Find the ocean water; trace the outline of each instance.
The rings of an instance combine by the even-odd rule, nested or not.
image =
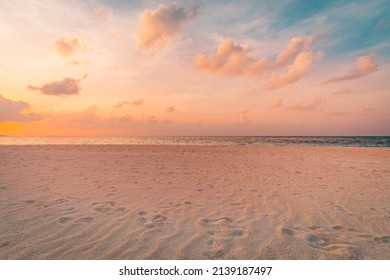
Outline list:
[[[390,136],[368,136],[360,137],[320,136],[286,136],[281,137],[269,136],[198,136],[176,137],[16,137],[0,136],[0,145],[199,145],[234,146],[239,145],[260,146],[269,145],[286,146],[299,145],[322,146],[336,146],[359,147],[379,147],[390,148]]]

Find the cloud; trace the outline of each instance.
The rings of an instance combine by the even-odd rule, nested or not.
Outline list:
[[[374,107],[370,104],[366,104],[362,106],[358,109],[358,111],[363,112],[372,112],[377,110],[378,109]]]
[[[167,107],[165,108],[167,112],[172,112],[176,111],[176,108],[172,106],[173,107]]]
[[[153,124],[157,124],[158,122],[157,118],[154,116],[152,116],[148,118],[147,121],[149,123]]]
[[[290,41],[287,47],[282,50],[279,54],[276,61],[276,66],[281,67],[285,66],[289,64],[294,61],[299,54],[310,49],[313,44],[314,40],[313,38],[307,38],[293,37]]]
[[[111,38],[118,42],[119,43],[125,43],[126,39],[123,33],[117,28],[116,23],[118,22],[110,8],[103,6],[99,6],[101,7],[96,8],[94,12],[94,13],[96,17],[108,32]]]
[[[69,63],[74,65],[87,64],[89,61],[85,59],[77,60],[74,57],[76,53],[83,53],[90,52],[93,50],[89,48],[85,45],[86,44],[81,43],[78,38],[60,38],[54,42],[54,46],[57,52],[61,55],[65,57],[69,58]]]
[[[333,116],[344,116],[349,114],[349,112],[343,111],[336,111],[332,112],[329,112],[328,115]]]
[[[327,79],[322,83],[327,83],[338,82],[348,80],[355,79],[366,76],[371,73],[377,71],[379,67],[375,60],[375,54],[370,54],[366,56],[362,56],[356,59],[355,64],[352,70],[351,70],[347,73],[346,74],[333,77]]]
[[[163,120],[156,118],[158,117],[153,116],[149,116],[151,117],[146,118],[145,122],[146,122],[153,125],[158,124],[171,124],[172,122],[172,120],[170,119],[161,119]]]
[[[230,76],[235,76],[244,75],[252,77],[256,75],[262,76],[265,80],[267,88],[277,88],[295,82],[309,74],[313,60],[320,60],[324,54],[323,52],[315,52],[311,49],[314,43],[322,37],[309,37],[307,38],[293,37],[290,41],[287,47],[281,50],[275,59],[263,58],[254,58],[251,54],[253,48],[248,45],[242,45],[235,43],[233,39],[229,38],[221,42],[216,53],[208,56],[204,54],[198,54],[195,58],[195,69],[209,73]]]
[[[97,116],[98,108],[96,105],[92,105],[87,108],[81,111],[77,112],[73,112],[68,115],[64,113],[58,115],[65,115],[71,123],[76,123],[90,126],[94,124],[99,121],[98,117]]]
[[[69,63],[73,65],[84,65],[89,63],[89,60],[83,59],[85,60],[81,60],[79,61],[74,59],[70,59],[72,60],[69,60]]]
[[[319,105],[323,102],[322,99],[318,98],[314,98],[306,102],[298,102],[291,104],[287,106],[287,110],[291,110],[306,111],[315,111]]]
[[[330,93],[332,95],[339,95],[350,94],[356,92],[355,90],[349,89],[340,89],[342,90],[338,90]]]
[[[179,7],[175,5],[168,6],[161,4],[155,11],[147,10],[143,11],[140,16],[140,28],[137,37],[137,41],[139,49],[154,49],[157,47],[163,47],[166,45],[178,35],[183,27],[183,25],[193,19],[199,14],[200,6],[192,6],[188,8]]]
[[[210,73],[233,76],[242,75],[251,75],[265,71],[266,69],[270,67],[270,62],[263,58],[257,60],[250,56],[250,54],[254,49],[248,45],[244,45],[236,44],[233,39],[229,38],[223,41],[218,47],[217,53],[213,55],[207,56],[203,54],[198,54],[195,58],[196,69]]]
[[[59,81],[55,81],[50,83],[44,84],[44,85],[40,87],[28,85],[28,89],[31,90],[35,91],[39,91],[44,94],[48,95],[63,96],[71,95],[75,95],[80,93],[81,88],[79,84],[82,80],[86,78],[86,74],[85,76],[78,80],[76,80],[72,78],[64,78],[63,80]]]
[[[384,18],[380,21],[378,23],[376,27],[378,29],[385,30],[390,29],[390,19],[389,17],[385,17],[387,18]]]
[[[316,53],[312,51],[303,51],[297,56],[292,64],[288,65],[284,73],[280,74],[273,74],[270,79],[266,83],[266,88],[273,89],[281,87],[295,82],[308,75],[309,71],[310,73],[311,66],[314,60],[318,60],[322,58],[323,54],[321,51]]]
[[[239,116],[239,121],[242,122],[248,122],[249,120],[249,111],[247,110],[242,110],[244,111],[240,111],[238,112]]]
[[[275,99],[272,104],[267,108],[269,109],[273,109],[282,107],[282,105],[283,99],[281,98],[277,98],[279,99]]]
[[[112,11],[108,8],[104,6],[99,6],[101,7],[96,8],[94,12],[95,12],[96,16],[104,21],[106,21],[110,19],[113,15]]]
[[[77,38],[60,38],[54,42],[54,45],[57,51],[57,52],[66,57],[72,56],[76,50],[80,48],[81,46]]]
[[[88,47],[77,38],[60,38],[54,42],[54,46],[57,52],[62,55],[62,56],[67,57],[73,56],[76,52],[90,52],[93,50],[92,49]]]
[[[13,101],[5,98],[0,95],[0,122],[13,121],[18,121],[27,122],[42,119],[42,116],[38,115],[39,114],[28,113],[29,108],[30,110],[30,106],[28,103],[20,101]]]
[[[129,105],[138,106],[142,105],[145,102],[141,99],[133,101],[129,102],[131,101],[124,101],[120,102],[113,107],[117,108],[120,108],[125,105]]]

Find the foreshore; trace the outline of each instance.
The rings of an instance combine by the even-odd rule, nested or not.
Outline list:
[[[381,148],[291,146],[176,146],[162,145],[140,146],[110,145],[35,145],[29,146],[0,146],[0,259],[385,259],[390,260],[390,148]]]

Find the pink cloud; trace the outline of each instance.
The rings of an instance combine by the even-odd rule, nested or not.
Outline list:
[[[80,44],[77,38],[60,38],[54,42],[55,47],[58,53],[59,53],[62,55],[67,57],[73,55],[75,51],[79,48],[80,48]]]
[[[338,90],[331,93],[333,95],[339,95],[350,94],[356,92],[355,90],[349,89],[340,89],[342,90]]]
[[[279,99],[275,99],[272,104],[267,108],[269,109],[274,109],[282,107],[283,98],[282,100],[282,98],[277,98]]]
[[[86,44],[79,42],[81,41],[77,38],[62,38],[58,39],[54,42],[54,46],[57,52],[63,56],[68,57],[74,55],[77,51],[82,52],[89,52],[93,50],[89,48],[85,45]]]
[[[86,44],[81,43],[78,38],[60,38],[54,42],[54,46],[57,52],[61,55],[69,58],[69,63],[74,65],[87,64],[89,61],[86,59],[81,59],[80,61],[73,58],[76,54],[77,53],[85,53],[90,52],[93,50],[89,48],[85,45]]]
[[[310,73],[311,67],[314,60],[318,60],[322,58],[323,54],[321,51],[316,53],[310,50],[311,51],[306,51],[300,52],[298,56],[297,56],[292,64],[288,65],[284,73],[280,74],[274,73],[271,77],[266,83],[266,88],[272,89],[281,87],[295,82],[306,76]]]
[[[300,53],[311,49],[312,44],[313,46],[314,39],[312,38],[307,38],[293,37],[290,41],[287,47],[282,50],[279,54],[276,61],[276,65],[279,67],[282,67],[287,65],[294,61],[295,59]]]
[[[42,116],[41,116],[37,114],[29,113],[28,110],[30,109],[30,105],[28,103],[21,101],[13,101],[5,98],[0,95],[0,122],[15,121],[27,122],[42,119]]]
[[[95,13],[97,17],[105,21],[106,21],[111,18],[112,18],[113,14],[111,10],[108,8],[104,6],[101,6],[96,9],[95,8]]]
[[[358,111],[363,112],[370,112],[377,111],[377,108],[373,107],[372,104],[366,104],[362,106],[358,109]]]
[[[298,102],[291,104],[287,106],[287,110],[291,110],[306,111],[315,111],[321,103],[323,103],[322,99],[318,98],[314,98],[306,102]]]
[[[173,106],[165,108],[167,112],[172,112],[176,111],[176,108]]]
[[[155,11],[145,10],[140,16],[140,29],[137,35],[137,41],[139,49],[154,49],[159,46],[161,47],[165,46],[179,34],[184,25],[196,17],[199,14],[200,6],[192,6],[188,8],[179,7],[175,5],[168,6],[161,4]]]
[[[236,76],[239,75],[251,75],[262,72],[269,66],[270,66],[268,61],[262,58],[257,60],[250,56],[253,48],[248,45],[235,44],[233,40],[229,38],[224,40],[218,47],[217,53],[214,55],[207,56],[203,54],[199,54],[195,57],[196,69],[211,73]]]
[[[28,89],[31,90],[35,91],[39,91],[44,94],[49,95],[61,96],[76,95],[80,93],[81,88],[79,84],[82,80],[86,78],[86,75],[80,79],[76,80],[72,78],[64,78],[64,79],[60,81],[56,81],[45,84],[44,85],[40,87],[28,85]]]
[[[375,54],[371,54],[366,56],[362,56],[356,59],[354,66],[349,72],[343,75],[335,76],[327,79],[322,83],[327,83],[338,82],[347,80],[354,79],[366,76],[371,73],[376,71],[380,68],[379,67],[375,60]]]
[[[249,111],[247,110],[242,110],[244,111],[240,111],[238,112],[239,116],[239,121],[242,122],[248,122],[249,120]]]
[[[225,39],[218,47],[216,54],[211,55],[199,54],[195,57],[195,67],[199,70],[208,73],[231,76],[237,76],[241,75],[252,76],[259,75],[265,78],[266,88],[275,88],[287,85],[295,82],[309,74],[314,60],[320,60],[324,54],[323,52],[314,52],[311,48],[318,38],[311,37],[307,38],[293,37],[286,48],[282,49],[278,55],[274,60],[266,58],[254,58],[251,54],[253,48],[248,45],[241,45],[234,42],[233,39]]]
[[[157,124],[158,122],[157,118],[154,116],[152,116],[148,118],[147,121],[148,123],[153,124]]]
[[[120,102],[113,107],[117,108],[120,108],[125,105],[141,106],[144,102],[142,99],[138,99],[140,100],[130,101],[124,101]]]

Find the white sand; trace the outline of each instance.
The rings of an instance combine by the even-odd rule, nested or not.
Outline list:
[[[390,149],[325,147],[222,147],[200,146],[1,146],[0,154],[0,259],[386,259],[390,259]]]

